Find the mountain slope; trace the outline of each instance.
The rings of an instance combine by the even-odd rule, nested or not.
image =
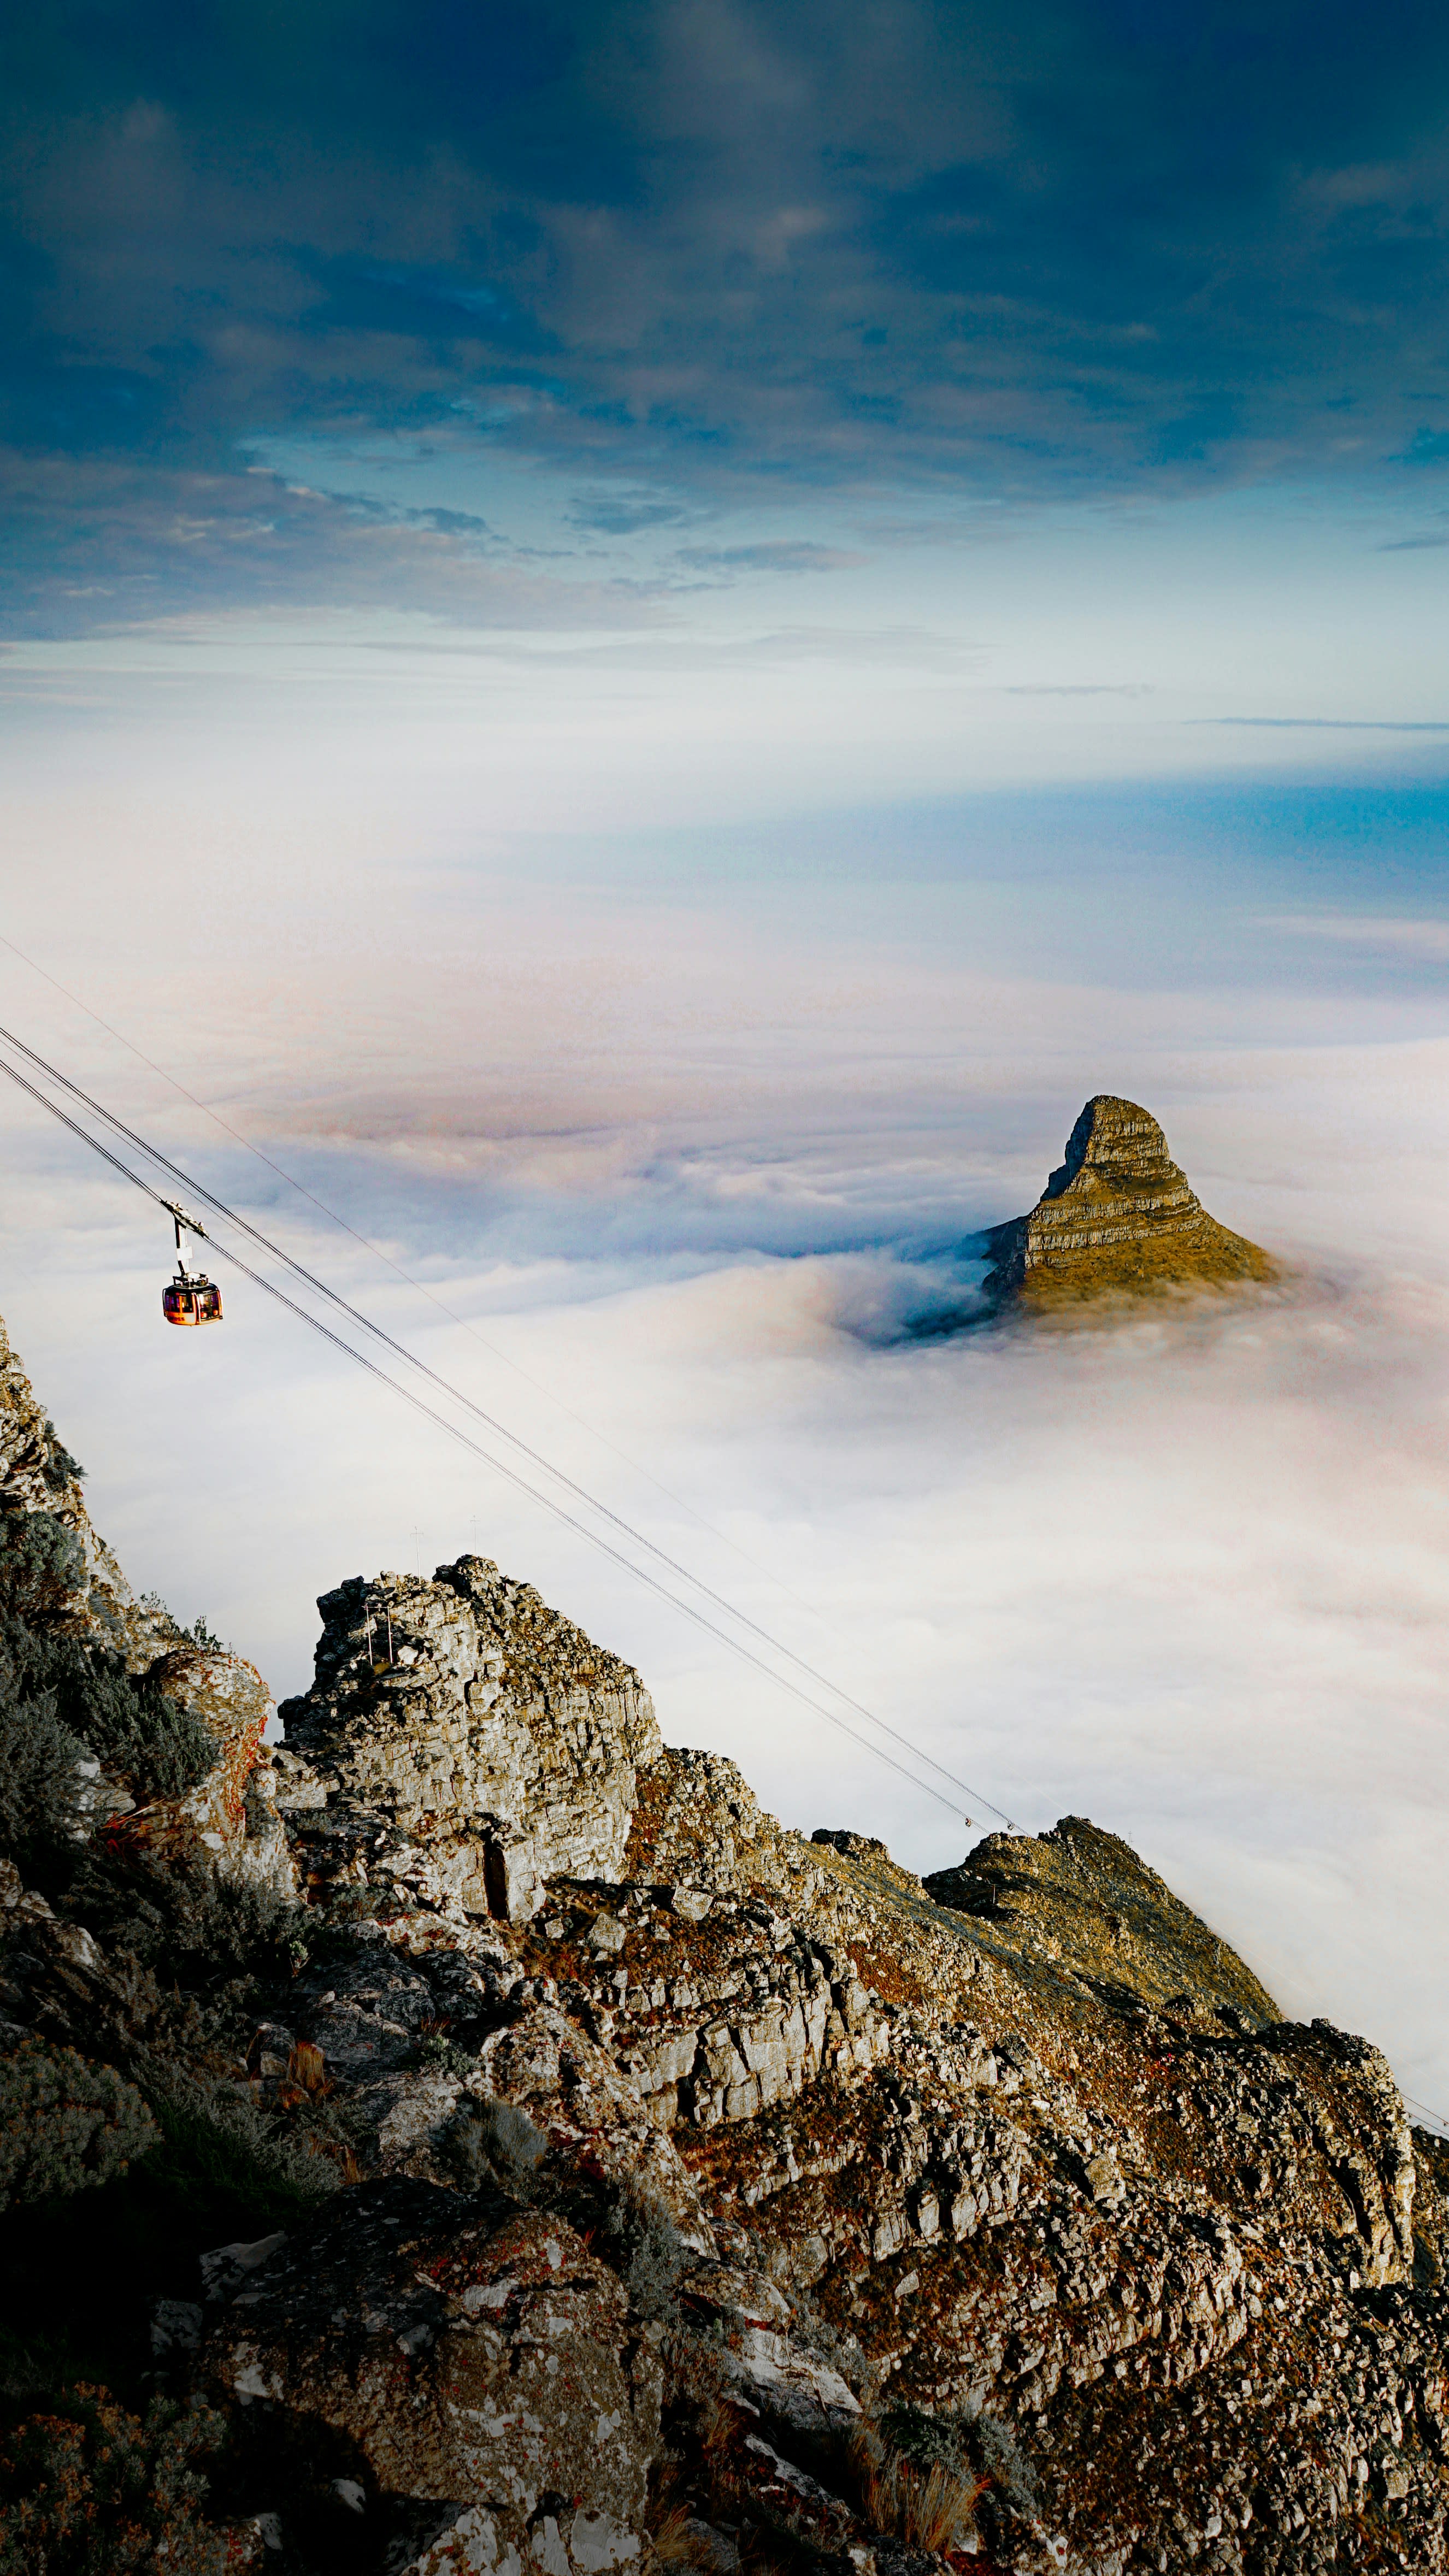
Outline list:
[[[1286,2024],[1247,1967],[1119,1840],[1076,1818],[1041,1836],[995,1836],[925,1884],[869,1838],[833,1825],[809,1841],[766,1815],[732,1762],[663,1747],[639,1676],[486,1560],[463,1556],[434,1577],[353,1578],[324,1595],[315,1683],[283,1711],[289,1742],[272,1757],[249,1725],[218,1729],[242,1778],[235,1818],[191,1789],[124,1808],[69,1791],[64,1834],[2,1863],[5,2236],[0,2498],[38,2566],[68,2570],[56,2498],[75,2495],[104,2532],[119,2444],[149,2537],[125,2563],[150,2572],[249,2563],[289,2576],[588,2576],[689,2567],[706,2576],[1173,2571],[1447,2570],[1445,2154],[1410,2124],[1384,2058],[1324,2023]],[[43,1465],[8,1489],[2,1576],[54,1517]],[[91,1599],[80,1577],[33,1615],[61,1637]],[[173,1635],[160,1678],[208,1706]],[[178,2490],[165,2444],[181,2441],[207,2475]],[[92,1560],[69,1482],[66,1527]]]

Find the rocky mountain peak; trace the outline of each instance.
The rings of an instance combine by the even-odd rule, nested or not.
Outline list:
[[[1310,2576],[1401,2568],[1449,2576],[1449,2147],[1412,2126],[1384,2057],[1324,2022],[1288,2023],[1248,1967],[1120,1838],[1076,1815],[1041,1834],[994,1834],[926,1881],[849,1823],[800,1834],[769,1816],[729,1759],[664,1747],[639,1674],[482,1556],[325,1591],[313,1686],[283,1707],[287,1744],[267,1749],[261,1677],[148,1609],[165,1640],[109,1644],[130,1603],[46,1421],[13,1361],[0,1379],[0,1909],[0,2558],[7,2568],[86,2568],[275,2570],[279,2576],[1080,2576]],[[1092,1102],[1048,1204],[1069,1203],[1089,1175],[1115,1204],[1153,1156],[1163,1196],[1179,1181],[1145,1112]],[[181,1745],[193,1767],[167,1794],[156,1782]],[[210,2444],[212,2486],[181,2464]]]
[[[1086,1103],[1067,1140],[1064,1162],[1051,1173],[1035,1209],[988,1232],[992,1263],[984,1285],[996,1304],[1042,1308],[1169,1287],[1274,1280],[1280,1271],[1269,1254],[1208,1216],[1181,1169],[1172,1161],[1164,1131],[1146,1109],[1119,1096],[1098,1094]]]
[[[1050,1176],[1043,1196],[1059,1197],[1085,1168],[1091,1170],[1093,1185],[1124,1189],[1187,1187],[1180,1170],[1171,1161],[1164,1132],[1158,1121],[1138,1105],[1114,1095],[1096,1095],[1085,1104],[1067,1141],[1063,1163]]]

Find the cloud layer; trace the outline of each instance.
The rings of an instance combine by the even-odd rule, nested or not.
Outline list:
[[[270,876],[248,850],[238,939],[176,917],[141,975],[116,973],[103,904],[51,932],[47,959],[415,1274],[482,1337],[447,1322],[11,961],[6,1006],[35,1036],[535,1444],[1028,1828],[1077,1811],[1125,1833],[1246,1954],[1291,2013],[1323,2012],[1386,2043],[1415,2095],[1449,2110],[1449,2042],[1440,1971],[1449,1771],[1441,1711],[1449,1616],[1442,1425],[1449,1405],[1449,1224],[1442,1184],[1449,1059],[1387,967],[1375,1043],[1344,1045],[1342,995],[1051,982],[1002,971],[966,924],[896,886],[892,946],[844,937],[838,904],[757,918],[667,891],[477,890],[472,914],[394,878],[389,906],[359,900],[355,865],[304,893],[280,851]],[[864,1822],[919,1867],[954,1858],[974,1831],[766,1684],[261,1300],[229,1282],[227,1329],[179,1355],[154,1311],[170,1248],[154,1215],[6,1102],[8,1218],[0,1310],[91,1479],[94,1510],[134,1576],[231,1635],[285,1689],[306,1675],[317,1592],[347,1573],[484,1548],[642,1665],[670,1737],[724,1748],[794,1822]],[[1286,1254],[1299,1274],[1291,1291],[1088,1334],[910,1336],[912,1324],[970,1310],[973,1228],[1031,1202],[1086,1092],[1107,1085],[1148,1101],[1213,1213]],[[1360,961],[1332,927],[1319,945],[1355,973]]]
[[[1390,458],[1431,487],[1448,450],[1442,341],[1449,33],[1425,0],[1389,0],[1369,31],[1356,8],[1208,5],[1179,18],[1074,0],[1035,10],[914,0],[847,12],[810,0],[783,13],[743,0],[645,0],[645,6],[306,0],[282,20],[218,0],[178,17],[166,0],[118,11],[63,6],[11,22],[3,68],[8,371],[4,416],[17,621],[46,631],[206,598],[431,599],[488,612],[496,543],[487,506],[378,502],[378,442],[481,481],[510,458],[563,477],[577,542],[607,543],[785,492],[940,489],[1004,498],[1191,488],[1212,479],[1356,473]],[[716,565],[804,569],[814,536],[709,541]],[[325,493],[246,466],[301,436],[331,461]]]

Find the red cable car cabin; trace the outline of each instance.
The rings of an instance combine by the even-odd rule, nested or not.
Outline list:
[[[163,1289],[162,1304],[163,1316],[168,1323],[179,1326],[197,1326],[223,1320],[221,1291],[204,1277],[181,1273]]]
[[[203,1230],[172,1202],[163,1202],[172,1214],[175,1224],[177,1271],[172,1281],[162,1289],[162,1316],[168,1324],[184,1327],[194,1327],[221,1321],[223,1317],[221,1293],[203,1274],[190,1274],[186,1269],[182,1247],[183,1224],[199,1235]]]

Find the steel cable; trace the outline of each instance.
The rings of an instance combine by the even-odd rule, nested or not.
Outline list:
[[[229,1261],[256,1286],[404,1400],[409,1405],[629,1573],[659,1597],[817,1715],[914,1786],[968,1824],[973,1821],[937,1788],[922,1780],[795,1682],[789,1675],[778,1672],[747,1645],[712,1620],[693,1603],[680,1597],[647,1568],[640,1565],[504,1460],[500,1458],[357,1349],[243,1259],[240,1254],[192,1220],[191,1230]],[[762,1628],[683,1568],[675,1568],[673,1560],[563,1474],[471,1402],[365,1317],[274,1245],[254,1227],[138,1135],[7,1030],[0,1028],[2,1038],[102,1119],[190,1191],[326,1297],[459,1402],[479,1416],[574,1493],[691,1582],[774,1649],[823,1682],[826,1688],[836,1688]],[[176,1206],[22,1072],[0,1055],[0,1068],[19,1087],[159,1207],[174,1216]],[[1004,1812],[978,1795],[897,1730],[862,1709],[869,1720],[916,1757],[952,1781],[977,1803],[986,1806],[1013,1830]],[[840,1693],[850,1706],[860,1706]]]

